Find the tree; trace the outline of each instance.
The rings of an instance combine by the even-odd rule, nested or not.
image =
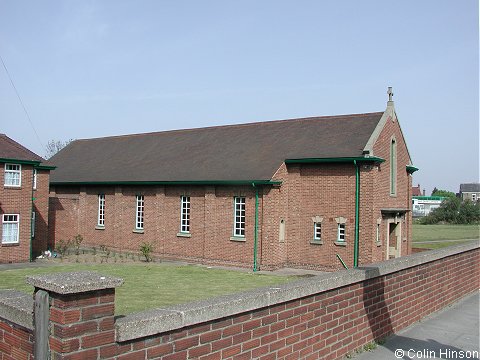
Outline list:
[[[69,140],[64,141],[58,140],[49,140],[46,146],[46,153],[45,157],[46,159],[50,159],[52,157],[62,149],[73,141],[73,138]]]
[[[452,192],[446,190],[438,189],[435,187],[432,192],[431,196],[436,196],[450,198],[455,198],[456,196],[456,194]]]
[[[461,203],[459,209],[457,219],[457,223],[466,224],[472,224],[480,222],[480,202],[473,202],[467,199]]]
[[[441,206],[435,209],[427,216],[419,220],[423,224],[435,224],[439,223],[462,224],[474,224],[480,222],[480,202],[473,203],[472,201],[468,200],[462,202],[459,198],[453,197],[448,197],[442,202]]]

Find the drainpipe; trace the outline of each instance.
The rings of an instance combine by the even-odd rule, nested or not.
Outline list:
[[[359,208],[360,186],[360,181],[359,166],[356,160],[354,160],[355,170],[356,181],[355,196],[355,224],[354,247],[354,267],[358,267],[359,247]]]
[[[33,247],[32,243],[33,239],[32,237],[33,233],[33,228],[34,224],[32,222],[32,216],[34,209],[34,199],[35,201],[34,194],[33,184],[32,182],[31,199],[31,203],[30,220],[31,224],[30,229],[30,240],[29,257],[29,261],[32,262],[33,260]],[[32,180],[33,182],[33,177]]]
[[[259,195],[258,188],[253,181],[252,185],[255,189],[255,212],[254,233],[254,239],[253,260],[253,270],[254,272],[258,271],[257,264],[257,256],[258,236],[258,220],[259,200]]]

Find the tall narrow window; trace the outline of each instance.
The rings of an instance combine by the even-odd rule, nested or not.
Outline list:
[[[390,195],[396,195],[397,177],[397,156],[396,152],[397,148],[396,145],[396,140],[392,138],[390,146]]]
[[[17,164],[5,164],[5,179],[4,186],[20,187],[21,185],[21,165]]]
[[[37,169],[34,169],[33,172],[33,189],[36,190],[37,188]]]
[[[234,217],[234,236],[243,237],[245,236],[245,197],[235,197],[234,200],[234,210],[235,208]]]
[[[99,194],[98,197],[98,214],[97,225],[101,227],[104,227],[105,225],[105,194]]]
[[[19,242],[19,214],[3,214],[2,229],[2,244],[15,244]]]
[[[321,222],[315,222],[314,225],[314,240],[317,241],[321,241]]]
[[[31,237],[34,238],[35,236],[36,219],[36,214],[33,210],[32,212],[31,225]]]
[[[142,195],[137,195],[136,198],[136,224],[135,226],[136,230],[143,230],[144,228],[144,196]]]
[[[190,197],[188,196],[181,196],[181,227],[180,229],[181,233],[189,233],[190,231]]]
[[[344,223],[339,223],[338,226],[337,238],[337,242],[345,242],[345,234],[346,224]]]

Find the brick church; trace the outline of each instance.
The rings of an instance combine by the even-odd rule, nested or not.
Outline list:
[[[80,140],[71,143],[50,160],[58,167],[50,175],[49,240],[52,246],[56,241],[71,239],[79,233],[84,237],[83,245],[98,247],[103,245],[114,251],[137,252],[142,243],[153,243],[154,255],[161,259],[177,259],[201,263],[248,267],[254,270],[287,267],[309,268],[330,271],[346,266],[351,267],[405,255],[411,252],[412,230],[411,204],[412,174],[417,169],[413,166],[395,110],[390,88],[386,111],[373,113],[305,118]]]

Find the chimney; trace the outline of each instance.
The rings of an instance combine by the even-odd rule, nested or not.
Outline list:
[[[423,195],[424,197],[426,193],[425,192],[425,188],[423,191]]]

